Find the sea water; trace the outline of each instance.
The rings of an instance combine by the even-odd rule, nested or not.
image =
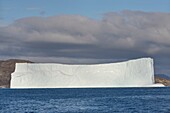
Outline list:
[[[162,87],[160,88],[73,88],[51,89],[0,89],[0,113],[170,113],[170,87]]]

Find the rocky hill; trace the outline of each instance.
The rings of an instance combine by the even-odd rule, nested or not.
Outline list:
[[[31,61],[23,60],[13,59],[8,60],[4,61],[0,60],[0,87],[5,87],[9,88],[10,86],[11,73],[14,72],[15,68],[15,63],[27,63],[25,62],[30,63],[31,63]]]
[[[8,60],[5,61],[1,60],[0,61],[0,88],[9,88],[10,86],[11,73],[14,72],[15,68],[15,63],[32,63],[31,61],[25,60],[12,59]],[[156,75],[155,78],[155,83],[161,83],[165,85],[166,86],[170,86],[170,80],[167,79],[162,77],[161,75],[161,77],[158,75]]]
[[[170,79],[163,78],[158,75],[156,75],[155,78],[155,83],[161,83],[165,85],[166,86],[170,86]]]

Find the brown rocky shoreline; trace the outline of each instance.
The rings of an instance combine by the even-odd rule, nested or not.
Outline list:
[[[14,72],[15,68],[15,64],[18,63],[34,63],[32,62],[27,60],[11,59],[9,60],[5,60],[7,61],[0,60],[0,88],[10,88],[10,85],[11,73]],[[170,80],[164,78],[159,76],[160,75],[156,75],[155,78],[155,83],[160,83],[165,85],[166,86],[170,86]]]

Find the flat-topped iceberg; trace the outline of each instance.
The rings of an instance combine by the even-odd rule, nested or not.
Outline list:
[[[141,58],[139,59],[131,60],[123,62],[113,63],[101,64],[79,65],[69,65],[65,64],[49,63],[17,63],[16,66],[15,71],[16,72],[12,73],[11,80],[11,88],[79,88],[100,87],[143,87],[162,86],[160,85],[154,85],[154,76],[153,59],[149,58]]]

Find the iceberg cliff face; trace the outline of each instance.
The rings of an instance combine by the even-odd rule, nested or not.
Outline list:
[[[11,82],[11,88],[63,88],[76,87],[74,88],[83,87],[136,87],[149,86],[154,84],[154,78],[153,59],[149,58],[140,58],[142,59],[130,60],[125,62],[115,63],[102,64],[84,65],[71,65],[61,64],[35,63],[18,63],[16,64],[16,68],[14,73],[12,73]]]

